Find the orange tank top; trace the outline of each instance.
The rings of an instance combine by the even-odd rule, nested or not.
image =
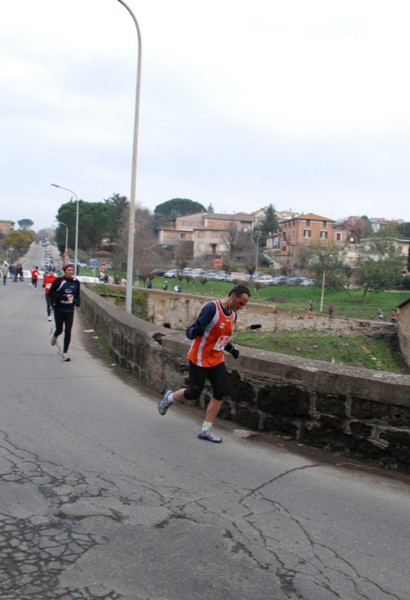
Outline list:
[[[224,347],[229,342],[233,332],[233,328],[235,320],[235,314],[232,310],[229,315],[226,315],[219,301],[214,301],[216,308],[215,314],[209,324],[205,327],[205,331],[203,336],[195,338],[192,343],[189,351],[187,357],[191,362],[198,366],[207,368],[216,366],[224,361]]]

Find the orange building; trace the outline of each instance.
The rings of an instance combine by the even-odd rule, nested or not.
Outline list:
[[[332,243],[345,243],[347,239],[347,231],[334,228],[336,221],[325,217],[310,213],[293,217],[280,223],[281,227],[281,250],[293,255],[295,248],[301,245],[322,240]]]

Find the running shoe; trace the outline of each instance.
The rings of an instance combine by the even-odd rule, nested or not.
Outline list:
[[[211,428],[210,428],[206,430],[202,430],[198,435],[198,439],[199,439],[215,443],[221,443],[223,439],[215,435],[214,434]]]
[[[51,345],[54,346],[57,344],[57,337],[53,336],[51,339]]]
[[[161,416],[165,415],[168,409],[173,403],[173,401],[171,397],[173,392],[171,391],[173,390],[166,390],[162,398],[158,403],[158,411]]]
[[[68,354],[64,353],[62,353],[61,356],[61,360],[66,362],[71,361],[71,359]]]
[[[48,321],[52,321],[52,320],[51,316],[48,316]]]

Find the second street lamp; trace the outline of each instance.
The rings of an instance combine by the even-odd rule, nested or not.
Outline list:
[[[78,257],[78,243],[79,221],[79,201],[78,197],[75,192],[70,189],[54,183],[51,184],[51,185],[69,192],[75,197],[76,201],[76,215],[75,238],[74,260],[75,270],[75,275],[77,275]]]

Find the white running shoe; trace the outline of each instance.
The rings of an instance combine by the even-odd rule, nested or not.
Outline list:
[[[71,359],[68,354],[64,353],[62,353],[61,356],[61,360],[66,362],[71,361]]]
[[[48,321],[52,321],[52,320],[51,316],[48,316]]]
[[[215,443],[220,443],[222,442],[222,438],[218,437],[219,436],[214,435],[211,428],[208,429],[204,430],[202,430],[198,435],[198,439],[199,439]]]
[[[158,406],[158,411],[160,415],[165,415],[168,409],[173,403],[173,401],[171,397],[173,392],[171,391],[173,390],[166,390],[161,400],[159,401]]]

